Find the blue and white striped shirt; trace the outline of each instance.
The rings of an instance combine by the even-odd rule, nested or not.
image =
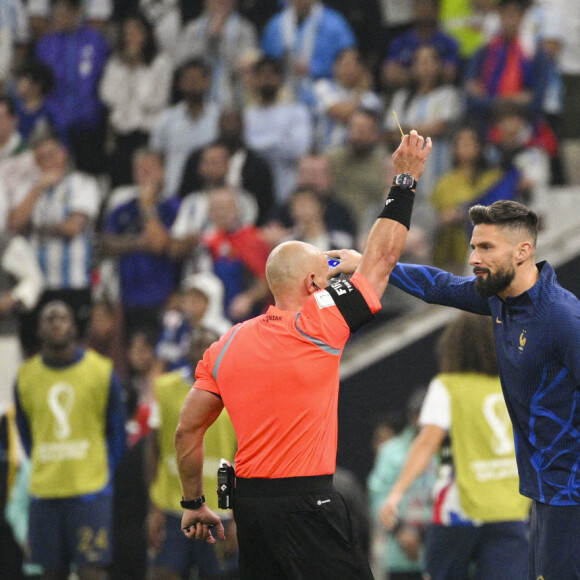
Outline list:
[[[33,211],[31,241],[36,252],[48,289],[82,289],[90,287],[91,280],[93,223],[98,213],[100,201],[100,195],[96,179],[78,172],[71,172],[59,184],[44,191],[38,199]],[[57,225],[75,213],[85,214],[90,219],[84,230],[73,238],[39,235],[37,229],[43,226]]]

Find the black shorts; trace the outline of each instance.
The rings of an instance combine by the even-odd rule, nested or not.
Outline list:
[[[234,515],[237,526],[239,549],[239,576],[241,580],[309,580],[316,578],[327,580],[373,579],[367,559],[357,539],[354,535],[348,510],[341,495],[332,488],[332,476],[317,476],[277,479],[237,479],[234,500]]]

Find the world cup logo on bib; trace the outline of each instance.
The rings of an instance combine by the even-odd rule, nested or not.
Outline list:
[[[495,453],[500,456],[512,453],[514,449],[514,445],[512,432],[512,428],[508,413],[504,403],[502,394],[492,394],[486,397],[483,404],[483,414],[493,433],[492,447]]]
[[[47,398],[48,405],[54,417],[54,434],[57,439],[62,440],[69,438],[71,434],[71,428],[69,418],[74,402],[75,394],[73,387],[69,384],[64,382],[60,382],[53,385],[49,390]]]

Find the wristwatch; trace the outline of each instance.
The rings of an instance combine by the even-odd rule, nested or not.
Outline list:
[[[201,508],[205,502],[205,497],[203,494],[201,497],[196,499],[190,500],[186,500],[182,497],[180,504],[183,509],[196,510]]]
[[[408,173],[403,173],[395,176],[392,184],[399,187],[403,189],[415,189],[418,182]]]

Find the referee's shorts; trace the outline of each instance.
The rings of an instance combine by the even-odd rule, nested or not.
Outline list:
[[[320,476],[273,479],[251,479],[237,478],[234,499],[234,515],[237,527],[239,550],[239,576],[241,580],[271,580],[284,579],[293,580],[318,578],[326,580],[373,579],[366,556],[354,535],[348,510],[342,496],[334,490],[331,475]]]

